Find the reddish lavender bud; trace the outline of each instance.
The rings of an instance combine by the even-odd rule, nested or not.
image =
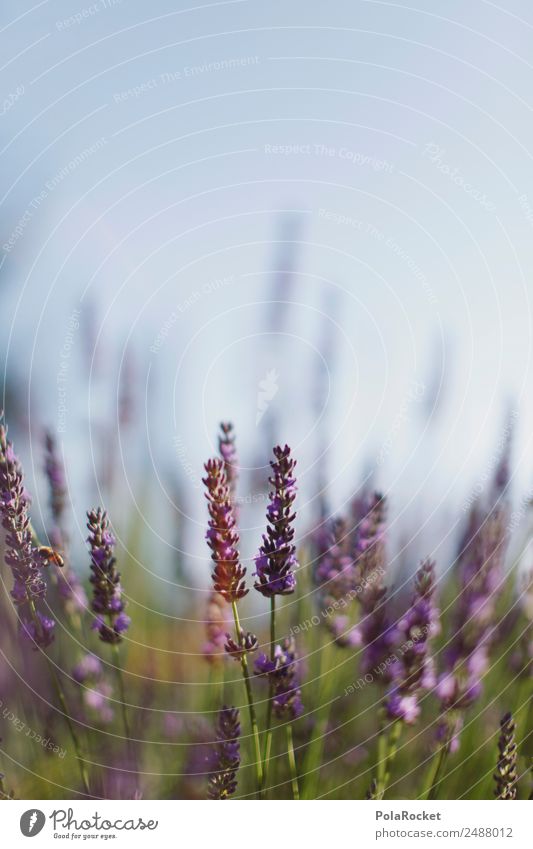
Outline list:
[[[235,526],[235,517],[231,501],[230,493],[223,461],[215,457],[205,464],[206,476],[203,481],[207,489],[206,495],[210,517],[206,537],[215,566],[212,576],[214,583],[214,589],[222,595],[228,603],[236,602],[247,594],[244,581],[246,569],[240,565],[238,548],[239,536]]]
[[[97,615],[92,627],[99,632],[100,639],[105,642],[115,644],[121,642],[123,633],[129,628],[130,618],[124,613],[125,603],[122,598],[122,589],[120,581],[120,574],[116,568],[116,561],[113,553],[116,541],[111,531],[106,513],[100,508],[87,512],[89,534],[88,541],[91,554],[91,566],[92,574],[90,578],[93,588],[92,609]]]
[[[295,554],[296,548],[293,542],[295,533],[293,523],[296,515],[292,508],[296,495],[296,481],[294,475],[296,460],[291,458],[289,445],[274,448],[275,461],[271,461],[272,475],[269,480],[273,488],[269,496],[269,505],[267,509],[267,533],[263,537],[263,543],[255,560],[257,580],[254,587],[266,597],[290,594],[294,591],[296,583],[293,570],[297,565]]]
[[[219,712],[216,725],[216,741],[209,759],[211,768],[208,783],[208,797],[217,800],[226,799],[234,794],[237,788],[236,775],[240,765],[240,747],[239,740],[240,734],[239,709],[225,706]]]

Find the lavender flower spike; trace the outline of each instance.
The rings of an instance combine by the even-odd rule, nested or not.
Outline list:
[[[212,577],[215,591],[219,592],[228,603],[235,602],[246,595],[248,591],[245,587],[246,568],[241,566],[237,547],[239,540],[227,477],[223,460],[214,457],[205,464],[206,476],[203,481],[207,489],[206,495],[210,517],[206,537],[215,565]]]
[[[122,590],[120,580],[120,574],[116,568],[116,561],[113,553],[116,542],[115,538],[109,528],[109,523],[106,513],[100,508],[87,512],[89,534],[88,541],[91,553],[91,566],[92,574],[90,580],[93,586],[92,610],[97,614],[92,629],[98,631],[101,640],[107,643],[114,644],[121,642],[123,633],[129,628],[130,618],[124,613],[125,603],[122,599]]]
[[[382,681],[390,680],[390,667],[389,660],[395,641],[394,629],[389,625],[386,602],[387,590],[384,579],[385,573],[385,555],[384,532],[386,502],[383,496],[376,492],[371,497],[365,516],[360,522],[357,532],[356,551],[356,580],[361,590],[357,595],[362,611],[362,617],[359,625],[360,641],[364,649],[362,664],[362,671],[371,673],[378,666],[382,672]]]
[[[397,654],[398,658],[392,667],[393,682],[385,701],[385,709],[390,719],[400,719],[409,724],[415,723],[420,711],[418,701],[420,690],[430,690],[436,683],[432,658],[429,654],[429,640],[439,632],[438,613],[434,605],[435,578],[433,562],[428,559],[422,563],[415,579],[415,589],[411,606],[398,625],[398,635],[401,641]]]
[[[498,800],[512,800],[516,798],[517,766],[517,746],[515,740],[515,731],[516,727],[511,713],[505,714],[500,723],[501,731],[498,743],[499,755],[496,771],[494,778],[496,783],[495,794]]]
[[[445,669],[438,680],[437,693],[441,701],[441,717],[437,730],[437,740],[450,743],[450,751],[456,751],[459,745],[459,734],[463,720],[462,713],[474,703],[482,693],[484,676],[489,668],[490,652],[496,633],[494,614],[498,587],[500,586],[507,541],[505,508],[496,508],[487,515],[480,514],[475,504],[469,522],[470,538],[461,540],[462,549],[458,563],[461,592],[454,611],[453,636],[444,654]]]
[[[303,707],[299,685],[298,664],[294,638],[288,638],[283,641],[282,645],[277,645],[274,652],[274,660],[270,660],[263,652],[257,659],[254,666],[256,674],[267,677],[271,683],[272,699],[272,706],[275,716],[280,719],[294,720],[303,713]]]
[[[5,540],[6,546],[5,561],[10,567],[15,581],[11,594],[18,611],[22,634],[32,641],[34,648],[47,648],[53,640],[54,621],[37,610],[36,604],[39,599],[43,599],[46,593],[46,587],[40,568],[49,561],[41,553],[41,549],[34,545],[28,512],[30,497],[24,487],[23,471],[8,439],[5,425],[0,420],[0,518],[2,526],[7,532]]]
[[[239,709],[224,706],[219,713],[216,725],[216,741],[211,759],[211,769],[208,782],[208,795],[210,799],[221,800],[226,799],[235,793],[237,786],[236,774],[240,764],[240,746],[239,742],[240,732]]]
[[[274,448],[275,461],[271,461],[272,475],[269,480],[273,487],[269,497],[269,505],[267,509],[267,533],[263,537],[263,543],[255,560],[257,580],[254,587],[266,597],[290,594],[294,592],[296,581],[292,570],[297,566],[295,552],[293,523],[296,515],[293,511],[293,505],[296,495],[296,483],[294,475],[296,460],[291,458],[289,445],[285,445],[284,449],[279,446]]]

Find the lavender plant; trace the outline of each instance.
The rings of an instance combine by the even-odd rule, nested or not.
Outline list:
[[[38,608],[46,596],[46,586],[41,569],[51,562],[63,563],[51,547],[40,545],[32,528],[28,511],[31,499],[25,488],[22,468],[8,437],[2,414],[0,418],[0,513],[3,528],[7,531],[4,560],[11,569],[14,582],[11,597],[17,609],[21,636],[28,640],[34,649],[44,652],[53,642],[54,636],[55,620]],[[73,724],[62,688],[54,666],[45,653],[50,680],[55,690],[73,742],[77,757],[84,790],[89,794],[89,783],[82,750]]]
[[[126,605],[122,596],[121,576],[116,567],[116,559],[114,555],[116,540],[111,530],[106,512],[99,507],[87,512],[89,536],[87,540],[91,556],[91,575],[90,579],[93,589],[91,608],[96,615],[91,628],[96,631],[103,642],[115,645],[121,642],[130,624],[130,619],[125,612]]]
[[[274,663],[276,647],[276,596],[290,595],[295,591],[296,581],[293,570],[297,567],[294,523],[296,515],[293,507],[296,496],[296,481],[294,473],[296,462],[292,457],[289,445],[277,446],[273,449],[275,459],[270,462],[272,473],[268,480],[272,487],[267,508],[267,529],[255,560],[257,581],[254,586],[264,596],[270,599],[270,661]],[[267,779],[272,741],[271,727],[273,700],[272,680],[268,703],[266,725],[266,738],[264,754],[264,781],[262,789],[264,791]]]
[[[218,714],[216,726],[216,741],[211,754],[211,760],[208,784],[208,795],[210,799],[221,800],[226,799],[235,794],[237,787],[237,774],[240,764],[240,747],[239,740],[241,732],[239,718],[239,712],[237,708],[224,706]]]
[[[512,800],[516,798],[517,788],[516,789],[517,777],[517,746],[515,740],[515,723],[511,714],[507,712],[501,720],[500,725],[501,731],[498,742],[498,748],[499,756],[494,776],[495,784],[495,794],[498,800]]]
[[[491,486],[471,506],[453,570],[442,565],[438,578],[440,616],[436,600],[436,566],[424,559],[415,576],[413,594],[404,600],[401,579],[391,593],[392,558],[386,550],[384,497],[365,488],[349,501],[339,518],[330,519],[322,499],[317,527],[310,524],[297,551],[295,461],[288,446],[274,448],[265,531],[254,559],[254,634],[241,625],[248,589],[237,518],[238,460],[233,426],[221,425],[218,447],[220,456],[204,466],[208,514],[207,540],[213,566],[211,591],[203,595],[202,612],[179,609],[152,614],[159,600],[139,569],[130,585],[145,593],[134,618],[138,641],[126,640],[130,622],[116,558],[116,536],[103,508],[88,512],[91,606],[98,641],[80,651],[84,628],[68,628],[84,611],[54,589],[54,579],[72,574],[78,547],[67,538],[67,478],[52,434],[45,439],[45,467],[50,499],[48,545],[42,545],[30,520],[30,502],[20,465],[4,427],[0,427],[0,518],[5,534],[4,576],[9,578],[1,613],[0,650],[11,662],[0,666],[1,721],[7,723],[2,748],[9,759],[9,789],[34,797],[33,786],[45,789],[15,765],[24,762],[24,721],[32,738],[56,742],[55,704],[68,724],[83,783],[64,792],[110,798],[174,797],[204,798],[217,799],[227,799],[241,796],[312,798],[329,795],[350,798],[488,796],[504,799],[525,798],[530,771],[533,712],[531,705],[531,599],[514,558],[505,558],[511,529],[509,440],[505,441]],[[252,732],[241,737],[239,708],[217,706],[235,703],[234,661],[240,666]],[[511,713],[502,718],[496,758],[493,737],[484,733],[501,698]],[[108,680],[105,659],[96,655],[98,644],[114,651],[118,686]],[[63,781],[62,766],[47,755],[43,772],[56,787]],[[127,642],[131,667],[128,711],[120,659]],[[446,766],[461,737],[465,751],[460,770]],[[35,711],[20,672],[31,686],[48,708]],[[116,736],[116,703],[121,705],[127,745]],[[67,701],[54,668],[64,662]],[[266,599],[270,601],[270,628],[261,624]],[[17,611],[18,633],[5,606],[5,599]],[[206,717],[217,710],[215,740]],[[38,772],[39,749],[27,757]],[[128,729],[135,702],[135,739]],[[90,783],[83,751],[91,751]],[[137,526],[126,544],[133,551]],[[242,507],[243,522],[254,508]],[[256,698],[263,692],[264,715]],[[526,547],[523,572],[530,566]],[[79,581],[76,598],[85,592]],[[0,781],[0,795],[9,793]]]
[[[212,553],[211,557],[215,565],[212,576],[214,588],[232,607],[237,643],[240,647],[239,657],[248,703],[252,732],[254,740],[258,786],[262,785],[262,766],[259,733],[247,659],[247,649],[236,603],[244,598],[248,591],[245,585],[246,568],[241,565],[238,549],[239,538],[224,462],[217,457],[205,463],[206,476],[203,481],[206,487],[206,496],[208,503],[209,520],[206,538]]]
[[[31,528],[28,511],[31,499],[25,488],[22,468],[10,442],[4,423],[0,420],[0,513],[2,525],[6,532],[6,550],[4,558],[12,573],[13,581],[11,596],[17,609],[22,637],[30,641],[35,649],[45,649],[50,646],[54,638],[55,621],[39,607],[46,595],[46,583],[41,569],[49,562],[45,555],[47,550],[35,543]]]

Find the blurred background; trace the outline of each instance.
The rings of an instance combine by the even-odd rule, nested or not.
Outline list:
[[[201,464],[215,452],[218,422],[234,421],[241,465],[240,490],[244,559],[256,553],[264,518],[269,458],[273,442],[289,443],[298,460],[300,540],[316,517],[337,513],[365,484],[381,488],[389,496],[394,559],[412,572],[419,557],[432,552],[444,569],[472,492],[483,492],[513,424],[514,446],[511,486],[518,500],[526,498],[532,480],[531,293],[533,205],[531,7],[521,0],[436,4],[339,0],[326,5],[293,0],[137,4],[121,0],[74,3],[46,1],[5,6],[1,12],[0,39],[2,50],[0,267],[3,406],[34,497],[33,516],[38,529],[46,524],[47,497],[43,471],[43,433],[51,430],[66,465],[72,509],[70,535],[81,562],[86,507],[103,502],[113,517],[122,550],[149,579],[156,612],[177,615],[209,587]],[[142,604],[129,583],[132,604]]]

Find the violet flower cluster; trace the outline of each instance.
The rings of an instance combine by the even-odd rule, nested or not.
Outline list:
[[[273,714],[278,718],[291,721],[303,714],[303,707],[299,685],[298,659],[297,657],[294,638],[286,638],[281,645],[276,645],[273,660],[263,653],[259,655],[254,664],[255,671],[257,675],[266,677],[269,681],[271,686]]]
[[[321,591],[322,599],[325,604],[345,597],[351,593],[355,583],[355,562],[350,543],[350,536],[347,530],[347,524],[343,518],[336,518],[328,525],[325,531],[327,541],[323,551],[318,561],[315,573],[315,580]]]
[[[458,566],[460,591],[456,604],[452,628],[453,637],[444,656],[444,670],[439,679],[437,690],[441,703],[440,707],[441,717],[437,729],[437,741],[449,746],[454,751],[459,747],[459,734],[464,721],[464,711],[478,699],[482,692],[482,681],[490,663],[489,652],[495,635],[494,614],[498,588],[502,579],[502,570],[506,547],[506,510],[497,507],[487,514],[474,505],[470,513],[466,536],[462,540]]]
[[[87,512],[89,533],[88,540],[91,556],[91,573],[90,581],[93,587],[92,611],[97,615],[91,628],[98,631],[101,641],[114,644],[120,643],[130,624],[130,619],[125,613],[125,603],[122,597],[121,577],[116,567],[114,552],[116,541],[110,527],[106,512],[100,508]]]
[[[212,576],[215,590],[229,603],[233,603],[244,597],[248,591],[245,587],[246,568],[241,566],[238,548],[239,540],[224,461],[216,457],[205,464],[206,477],[202,480],[207,489],[206,496],[208,502],[209,520],[206,538],[208,545],[212,552],[211,557],[215,565]]]
[[[373,493],[357,529],[356,548],[356,580],[361,590],[357,595],[361,608],[361,619],[358,626],[361,644],[364,648],[362,663],[362,672],[370,673],[377,668],[382,670],[383,681],[390,680],[390,667],[387,662],[395,645],[396,636],[393,627],[389,624],[386,603],[387,589],[384,582],[385,570],[385,498],[379,493]]]
[[[233,795],[237,788],[237,781],[236,777],[240,764],[240,745],[239,740],[241,732],[239,718],[239,712],[237,708],[224,706],[219,712],[216,724],[216,742],[210,755],[209,760],[210,772],[208,782],[208,795],[210,799],[221,800],[226,799]]]
[[[439,632],[439,613],[434,604],[435,584],[435,565],[430,559],[423,562],[415,577],[415,587],[411,605],[397,626],[398,645],[395,652],[396,659],[391,667],[392,683],[385,701],[385,711],[391,720],[399,719],[408,724],[414,723],[420,714],[419,696],[421,691],[433,689],[436,682],[433,659],[429,652],[429,640]]]
[[[275,461],[271,461],[272,474],[269,480],[273,488],[269,496],[269,504],[267,510],[267,532],[263,537],[263,542],[255,559],[256,570],[255,574],[258,579],[255,583],[255,588],[266,597],[270,598],[276,595],[286,595],[294,592],[296,582],[293,570],[297,565],[294,541],[294,525],[295,514],[293,504],[296,497],[296,481],[294,475],[296,460],[291,458],[289,445],[285,445],[284,449],[279,446],[274,448]]]
[[[11,569],[14,581],[11,596],[17,608],[22,633],[32,644],[34,648],[46,648],[53,642],[55,621],[37,608],[38,601],[44,599],[46,592],[46,585],[42,573],[42,566],[47,564],[48,560],[41,553],[41,547],[34,544],[28,512],[30,497],[25,488],[22,468],[15,454],[4,424],[0,421],[0,515],[2,526],[6,531],[5,542],[6,546],[5,561]]]
[[[346,520],[340,517],[322,525],[314,541],[317,559],[317,564],[314,574],[314,579],[319,591],[319,599],[325,610],[324,621],[338,647],[360,646],[361,638],[359,630],[352,622],[347,613],[357,593],[355,559],[353,551],[352,536],[348,529]]]
[[[88,653],[77,663],[72,672],[73,679],[82,686],[82,696],[85,709],[89,711],[93,719],[104,724],[108,724],[113,720],[114,712],[111,704],[113,691],[110,683],[106,680],[104,667],[100,659],[92,653]]]

